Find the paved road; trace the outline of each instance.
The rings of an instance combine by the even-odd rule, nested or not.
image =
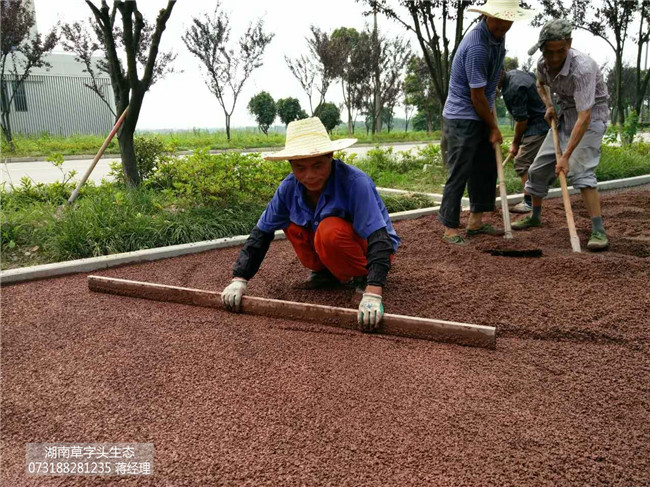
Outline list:
[[[1,180],[9,184],[19,185],[22,177],[29,177],[36,183],[40,182],[49,183],[63,180],[62,171],[67,173],[73,170],[77,171],[76,175],[72,180],[79,181],[83,176],[92,163],[92,159],[84,159],[82,160],[68,160],[63,163],[62,170],[55,167],[49,162],[45,161],[29,162],[15,162],[2,164]],[[98,162],[89,179],[99,183],[103,179],[109,179],[109,173],[110,169],[109,164],[113,161],[118,161],[119,157],[107,159],[102,159]],[[352,152],[356,153],[360,156],[365,154],[374,147],[370,146],[350,147],[347,152]],[[404,151],[420,147],[426,144],[402,144],[398,145],[394,145],[395,151]],[[388,147],[392,144],[386,144],[381,147]]]

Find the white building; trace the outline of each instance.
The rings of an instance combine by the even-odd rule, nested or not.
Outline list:
[[[32,68],[29,76],[18,89],[10,107],[10,121],[13,134],[38,134],[47,133],[55,135],[94,134],[108,134],[114,123],[115,102],[109,77],[102,72],[103,77],[96,81],[111,108],[95,93],[85,85],[90,84],[90,75],[84,72],[84,65],[74,59],[74,55],[65,53],[53,53],[45,58],[52,68]],[[8,66],[5,72],[7,83],[1,87],[3,103],[11,98],[15,85],[14,79]]]

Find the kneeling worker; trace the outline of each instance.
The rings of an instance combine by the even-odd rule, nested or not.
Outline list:
[[[289,160],[293,171],[281,183],[240,252],[233,271],[233,280],[222,293],[222,301],[227,310],[239,311],[242,297],[247,291],[247,283],[257,272],[267,252],[276,230],[282,229],[293,247],[301,263],[312,271],[307,284],[314,288],[343,283],[354,283],[362,287],[365,280],[366,285],[358,312],[358,322],[362,331],[372,331],[377,328],[383,316],[382,292],[394,253],[400,241],[389,218],[387,210],[370,177],[358,169],[332,157],[334,152],[355,144],[356,138],[331,141],[324,126],[317,117],[292,122],[287,126],[285,150],[265,155],[265,160]]]

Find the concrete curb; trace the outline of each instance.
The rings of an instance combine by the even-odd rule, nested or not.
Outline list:
[[[88,272],[128,264],[152,261],[167,258],[202,252],[215,249],[243,245],[249,235],[242,235],[207,241],[156,248],[124,253],[35,266],[24,268],[5,270],[0,273],[0,285],[9,284],[82,272]],[[650,183],[650,174],[631,178],[603,182],[598,184],[599,190],[610,190],[636,186]],[[434,207],[398,212],[389,215],[392,221],[408,220],[435,214],[439,211],[439,206]],[[508,196],[508,203],[515,203],[523,200],[523,194]],[[549,191],[549,198],[556,198],[561,197],[561,191],[558,187]],[[284,239],[285,235],[281,230],[275,233],[275,239]],[[387,192],[402,194],[407,193],[418,193],[401,190],[392,190]],[[580,191],[570,187],[570,193],[574,194]],[[436,193],[422,193],[434,197]],[[496,203],[500,203],[499,197]]]

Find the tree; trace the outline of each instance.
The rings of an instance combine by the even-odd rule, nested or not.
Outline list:
[[[635,84],[635,101],[634,105],[636,113],[641,115],[644,101],[650,82],[650,70],[647,69],[647,64],[648,48],[650,48],[650,0],[641,0],[639,27],[639,32],[637,42],[637,58]],[[646,46],[646,67],[645,74],[642,74],[641,63],[643,47]],[[644,31],[644,25],[646,26]]]
[[[1,21],[2,28],[0,32],[1,55],[0,59],[1,125],[2,133],[9,146],[10,151],[15,151],[11,126],[11,105],[18,93],[24,92],[25,87],[24,83],[33,68],[44,67],[51,67],[44,57],[54,48],[58,41],[57,26],[44,37],[37,33],[31,37],[30,32],[35,25],[34,15],[28,4],[22,0],[0,1]]]
[[[393,8],[390,0],[362,0],[374,11],[379,12],[403,26],[406,30],[413,33],[416,37],[420,46],[425,63],[428,68],[433,82],[434,90],[441,112],[447,98],[452,61],[460,42],[467,31],[477,20],[472,21],[465,29],[464,11],[478,1],[466,0],[455,2],[449,2],[445,0],[399,0],[400,10]],[[443,136],[441,143],[442,160],[446,163],[446,140]]]
[[[440,105],[438,99],[435,95],[435,87],[426,63],[423,58],[413,55],[407,66],[406,74],[404,85],[405,102],[416,107],[421,117],[424,117],[425,123],[424,129],[430,134],[433,129],[434,121],[440,118]]]
[[[624,65],[621,72],[622,82],[622,88],[619,96],[622,96],[621,104],[625,107],[633,107],[635,100],[635,87],[636,69],[628,65]],[[618,109],[619,104],[616,95],[616,89],[615,87],[617,82],[615,70],[609,70],[605,78],[608,90],[612,94],[609,101],[611,110],[614,112]],[[617,118],[618,114],[614,114],[613,118]]]
[[[523,71],[529,72],[535,72],[537,66],[533,67],[533,65],[535,61],[533,57],[534,56],[528,56],[527,60],[523,63],[522,67],[521,67]],[[532,71],[531,70],[532,67]]]
[[[429,124],[426,118],[425,113],[418,111],[413,118],[412,121],[413,131],[429,131]]]
[[[370,120],[372,133],[381,132],[383,122],[381,115],[384,106],[394,107],[402,90],[404,70],[411,54],[408,42],[399,37],[391,39],[381,36],[376,37],[372,31],[366,31],[363,36],[370,41],[364,44],[368,45],[374,75],[365,78],[361,88],[363,100],[363,107],[368,119]]]
[[[123,1],[115,0],[111,9],[104,0],[98,8],[92,0],[85,0],[94,17],[94,27],[107,59],[104,69],[110,74],[118,116],[128,107],[128,112],[117,136],[119,144],[125,181],[130,186],[140,185],[141,180],[137,166],[134,145],[134,135],[145,94],[157,77],[162,76],[168,58],[164,57],[162,63],[157,64],[160,41],[176,0],[168,0],[167,6],[159,11],[154,28],[150,29],[138,7],[135,0]],[[125,52],[126,70],[118,53],[122,48]],[[116,25],[116,18],[119,11],[122,22],[121,28]],[[138,63],[142,68],[142,78],[139,74]]]
[[[409,122],[410,122],[412,117],[412,113],[414,109],[414,105],[410,104],[407,96],[405,92],[404,94],[404,98],[402,103],[403,109],[404,107],[405,121],[405,132],[408,132]]]
[[[331,38],[334,48],[338,51],[341,62],[338,72],[338,80],[340,78],[343,95],[343,101],[347,111],[347,128],[348,134],[354,134],[354,127],[353,112],[363,108],[363,98],[362,93],[364,80],[372,75],[372,57],[370,56],[369,39],[367,35],[359,33],[356,29],[342,27],[337,29],[332,33]]]
[[[230,45],[230,19],[217,2],[213,15],[204,14],[202,18],[196,17],[192,19],[192,24],[182,37],[182,39],[189,51],[199,59],[205,72],[206,83],[210,90],[214,94],[223,110],[225,118],[227,139],[231,138],[230,129],[231,117],[242,89],[254,70],[262,66],[262,57],[267,46],[275,36],[264,32],[264,24],[262,18],[250,24],[235,46]]]
[[[317,73],[317,69],[312,60],[308,56],[302,55],[298,58],[292,59],[285,55],[285,61],[290,71],[298,81],[307,96],[311,114],[314,113],[312,101],[312,97],[314,84]]]
[[[318,106],[323,103],[329,87],[337,76],[342,62],[342,54],[332,42],[329,36],[318,28],[312,25],[310,29],[310,36],[306,37],[309,51],[309,56],[302,55],[294,60],[285,55],[285,60],[291,72],[298,81],[307,95],[310,108],[313,114],[312,95],[315,87],[319,94]]]
[[[518,58],[514,58],[508,57],[506,56],[504,60],[504,70],[507,71],[514,70],[519,68],[519,62]]]
[[[259,128],[264,134],[268,136],[268,128],[272,125],[277,113],[276,107],[276,103],[268,92],[262,91],[251,98],[248,104],[248,109],[251,114],[255,116]]]
[[[571,0],[568,7],[563,0],[541,0],[544,14],[540,14],[535,20],[537,25],[550,18],[563,18],[572,19],[573,26],[587,31],[605,41],[615,53],[615,89],[612,94],[617,101],[616,109],[614,113],[618,119],[618,124],[622,128],[625,117],[625,107],[623,106],[622,85],[623,53],[626,41],[628,37],[627,31],[639,6],[639,0],[602,0],[598,1],[586,0]]]
[[[383,106],[381,116],[382,120],[382,124],[386,126],[388,134],[392,130],[394,118],[394,106]]]
[[[321,82],[315,86],[320,95],[319,104],[324,103],[325,97],[331,83],[338,77],[346,55],[346,51],[336,48],[339,44],[333,41],[328,34],[314,26],[310,26],[311,37],[307,39],[310,51],[316,63],[318,69],[318,73]]]
[[[329,133],[337,126],[341,123],[340,114],[340,110],[334,103],[330,103],[324,102],[319,105],[314,111],[314,116],[318,117],[321,121]]]
[[[103,39],[103,32],[101,27],[90,18],[85,22],[78,22],[63,25],[61,43],[65,51],[75,54],[75,60],[85,65],[83,71],[89,74],[90,81],[83,84],[96,94],[110,110],[114,117],[118,118],[120,113],[116,113],[101,88],[100,75],[105,74],[111,77],[111,67],[108,61],[109,55],[105,48],[106,44]],[[136,63],[138,72],[143,72],[146,68],[154,27],[147,19],[142,18],[142,29],[140,35],[140,41],[137,46]],[[151,80],[149,88],[169,74],[175,72],[173,63],[177,55],[171,51],[157,53]],[[119,25],[114,24],[113,28],[116,50],[122,57],[122,61],[127,61],[124,57],[125,49],[123,31]],[[99,51],[104,57],[99,59],[94,57]],[[112,86],[114,92],[118,87]]]
[[[288,98],[280,99],[276,102],[277,113],[283,123],[287,126],[290,122],[304,118],[307,118],[306,113],[302,109],[299,100],[295,98],[289,97]]]

